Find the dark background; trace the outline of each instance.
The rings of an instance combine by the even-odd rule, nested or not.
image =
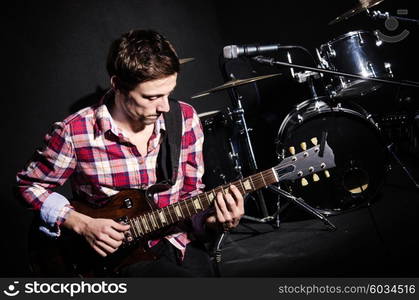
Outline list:
[[[410,35],[399,43],[385,45],[387,60],[392,63],[393,71],[397,78],[418,81],[418,25],[401,24],[397,30],[391,32],[386,29],[383,21],[373,21],[362,14],[334,26],[326,25],[329,21],[354,6],[356,2],[351,0],[339,1],[274,1],[260,0],[249,4],[245,1],[170,1],[166,0],[138,1],[131,0],[83,1],[72,0],[68,1],[15,1],[2,8],[2,28],[3,102],[1,123],[4,135],[2,150],[1,210],[2,214],[2,247],[5,251],[2,261],[1,276],[21,276],[27,274],[27,246],[26,237],[32,215],[14,197],[12,191],[16,172],[23,167],[53,122],[61,120],[70,113],[95,101],[109,85],[105,65],[105,61],[109,44],[122,33],[134,28],[152,28],[162,33],[173,42],[181,58],[194,57],[195,61],[182,66],[175,97],[193,105],[199,113],[215,110],[224,110],[231,104],[227,91],[195,100],[188,99],[193,94],[222,84],[224,79],[219,66],[219,57],[223,46],[231,44],[260,43],[275,43],[299,45],[306,47],[314,56],[316,47],[340,35],[353,30],[379,30],[388,35],[395,35],[408,28]],[[277,115],[269,125],[278,128],[280,120],[292,106],[309,97],[305,86],[292,82],[286,69],[279,69],[283,76],[263,82],[259,86],[264,97],[262,103],[255,104],[250,99],[245,105],[251,123],[257,128],[256,118],[262,119],[267,110]],[[411,95],[415,100],[416,90],[390,87],[372,97],[370,104],[375,108],[385,106],[396,108],[400,106],[398,95]],[[410,1],[394,1],[386,0],[376,8],[394,14],[398,8],[408,8],[410,17],[419,17],[419,13]],[[295,63],[310,63],[306,55],[295,54]],[[257,67],[259,73],[263,74],[278,72],[277,68]],[[273,149],[273,142],[269,136],[265,148]],[[61,191],[68,195],[68,187]]]

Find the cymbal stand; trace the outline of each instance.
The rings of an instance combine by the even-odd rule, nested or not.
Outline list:
[[[249,133],[250,130],[247,125],[244,114],[244,110],[242,104],[242,97],[235,88],[233,89],[234,97],[231,97],[234,99],[233,108],[230,112],[234,121],[234,124],[238,130],[243,139],[246,149],[248,156],[248,161],[250,165],[250,171],[255,173],[258,169],[251,141]],[[263,217],[268,216],[268,213],[265,201],[262,192],[259,190],[255,192],[257,195],[257,204]],[[243,218],[247,218],[244,215]]]

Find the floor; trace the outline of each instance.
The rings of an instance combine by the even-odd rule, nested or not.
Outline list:
[[[287,214],[298,208],[293,204],[280,214],[281,223],[279,229],[272,225],[243,219],[238,228],[228,234],[224,239],[219,270],[222,277],[418,277],[419,272],[416,266],[419,260],[419,241],[417,231],[419,223],[419,191],[408,178],[399,165],[392,163],[392,169],[389,173],[377,199],[370,206],[364,205],[352,210],[328,218],[338,229],[334,231],[329,230],[320,220],[310,217],[294,220],[287,220]],[[419,178],[419,168],[411,170],[415,178]]]

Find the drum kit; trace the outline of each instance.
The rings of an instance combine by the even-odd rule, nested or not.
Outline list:
[[[385,138],[381,130],[380,122],[376,122],[365,108],[350,100],[355,97],[361,97],[379,89],[384,85],[405,86],[419,88],[419,83],[408,81],[396,80],[389,62],[383,60],[380,49],[383,42],[376,33],[362,30],[346,33],[321,45],[316,49],[317,67],[294,64],[288,54],[288,62],[280,61],[270,57],[261,56],[262,51],[250,50],[246,53],[254,53],[251,58],[256,63],[289,68],[293,79],[299,83],[307,83],[312,97],[298,104],[287,114],[278,128],[275,144],[277,160],[281,160],[288,156],[308,147],[311,138],[327,132],[327,139],[335,154],[336,168],[330,170],[330,174],[305,178],[269,188],[278,195],[277,210],[273,216],[269,216],[262,192],[253,196],[263,218],[246,217],[266,223],[276,218],[278,224],[278,217],[282,210],[280,199],[284,198],[294,200],[307,211],[318,217],[337,214],[370,203],[379,191],[392,158],[401,165],[406,174],[418,189],[419,185],[394,152],[391,141]],[[243,174],[243,163],[249,164],[252,172],[258,169],[242,103],[243,98],[237,91],[237,87],[277,77],[280,73],[241,79],[232,79],[221,85],[195,95],[190,98],[195,99],[227,90],[233,95],[233,105],[228,108],[228,112],[213,111],[200,114],[207,140],[204,154],[207,158],[207,184],[210,188],[218,184],[222,184],[249,174]],[[369,9],[384,0],[362,0],[358,6],[333,20],[328,24],[334,24],[365,11],[370,14]],[[320,82],[323,89],[320,97],[316,83]],[[223,156],[219,153],[229,153]]]

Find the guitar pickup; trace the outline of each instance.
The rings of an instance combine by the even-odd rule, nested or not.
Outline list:
[[[123,202],[124,202],[125,208],[129,209],[133,207],[133,204],[131,199],[129,198],[125,198]]]

